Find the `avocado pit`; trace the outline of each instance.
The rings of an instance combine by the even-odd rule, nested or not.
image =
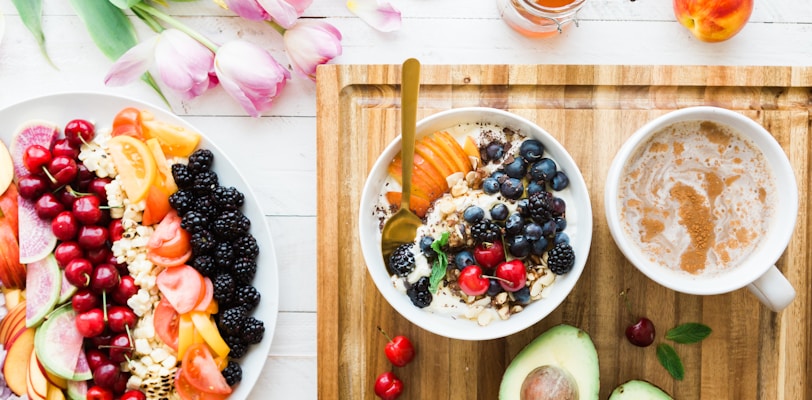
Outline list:
[[[575,400],[579,399],[577,387],[571,375],[564,370],[555,366],[545,365],[534,369],[526,376],[522,384],[520,395],[520,400]]]

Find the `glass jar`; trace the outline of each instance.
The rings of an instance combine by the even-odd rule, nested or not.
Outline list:
[[[501,17],[510,27],[527,37],[549,37],[562,32],[565,27],[571,23],[578,25],[577,15],[587,0],[497,0],[497,4]]]

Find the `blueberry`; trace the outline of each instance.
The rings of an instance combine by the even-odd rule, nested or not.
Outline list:
[[[509,178],[503,182],[500,186],[500,192],[505,198],[515,200],[520,198],[524,192],[524,188],[521,180],[514,178]]]
[[[562,171],[558,171],[553,177],[551,183],[551,188],[557,191],[565,189],[569,185],[569,180],[566,174]]]
[[[529,287],[526,286],[513,293],[513,296],[516,302],[517,302],[524,305],[529,304],[531,299]]]
[[[489,194],[493,194],[498,193],[500,189],[500,185],[497,179],[490,177],[483,180],[482,188],[485,193]]]
[[[504,146],[500,143],[496,142],[492,142],[485,147],[485,154],[487,158],[487,161],[500,159],[504,153]]]
[[[561,216],[562,214],[563,216],[566,211],[566,202],[561,198],[557,197],[553,197],[553,198],[551,202],[552,214],[556,216]]]
[[[517,207],[517,211],[524,217],[528,217],[530,216],[528,204],[529,204],[529,200],[526,198],[525,198],[518,200],[516,203]]]
[[[474,257],[471,251],[467,250],[462,250],[456,254],[454,258],[454,262],[457,268],[461,270],[467,266],[476,264],[475,263]]]
[[[556,233],[557,229],[557,225],[555,221],[551,219],[546,221],[542,224],[542,235],[545,237],[551,237]]]
[[[544,151],[544,147],[542,143],[534,139],[525,140],[521,145],[519,152],[522,157],[529,162],[533,162],[537,161],[541,159]]]
[[[555,235],[554,239],[554,243],[561,243],[561,242],[565,243],[569,243],[569,236],[564,232],[557,232]]]
[[[507,218],[509,211],[507,207],[504,203],[498,203],[490,209],[490,215],[493,220],[499,221],[503,221]]]
[[[524,226],[524,218],[518,213],[514,213],[509,216],[505,223],[505,229],[506,233],[510,235],[514,235],[519,234],[522,230]]]
[[[520,157],[516,157],[513,161],[509,163],[504,166],[505,173],[510,177],[520,179],[524,177],[527,172],[527,164],[525,160]]]
[[[500,285],[498,280],[494,279],[490,279],[489,286],[489,287],[486,293],[487,295],[492,297],[504,291],[503,287]]]
[[[521,235],[514,236],[508,237],[506,241],[509,253],[513,256],[519,258],[523,258],[529,255],[532,249],[532,245],[528,239],[525,236]]]
[[[544,184],[536,181],[532,181],[528,183],[527,188],[527,193],[528,197],[536,193],[541,192],[546,190]]]
[[[542,227],[533,222],[526,225],[523,230],[524,235],[531,241],[537,241],[543,237]]]
[[[423,255],[427,257],[431,257],[436,255],[435,251],[430,247],[435,240],[430,236],[423,236],[419,243],[420,248]]]
[[[500,169],[491,173],[490,177],[496,179],[500,184],[504,178],[505,180],[507,176],[504,170]]]
[[[529,169],[529,173],[532,178],[536,180],[547,181],[549,182],[554,176],[556,173],[557,168],[556,163],[552,160],[548,158],[543,158],[538,161],[532,164]]]
[[[471,224],[481,221],[484,217],[484,211],[480,206],[473,205],[466,208],[463,213],[463,217],[465,221]]]
[[[542,237],[532,243],[531,253],[537,256],[541,256],[546,252],[549,243],[547,239]]]
[[[559,217],[554,218],[555,221],[557,226],[556,231],[560,232],[566,229],[567,224],[566,219]]]

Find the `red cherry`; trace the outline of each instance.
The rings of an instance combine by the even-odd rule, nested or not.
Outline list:
[[[83,253],[82,250],[76,242],[70,241],[65,242],[61,242],[54,250],[54,256],[58,264],[63,269],[68,263],[74,259],[83,257]]]
[[[100,300],[97,294],[93,293],[92,291],[85,288],[80,289],[72,296],[71,301],[73,309],[78,313],[83,313],[102,306]]]
[[[133,310],[126,306],[116,305],[118,306],[113,306],[108,309],[108,325],[111,330],[116,333],[125,332],[129,329],[133,329],[136,323],[138,318],[133,311]]]
[[[146,400],[146,395],[142,392],[138,390],[130,390],[124,393],[123,393],[119,400]]]
[[[86,400],[113,400],[113,393],[109,390],[96,385],[89,387],[86,394]]]
[[[90,283],[90,277],[93,272],[93,266],[87,259],[78,258],[70,261],[65,267],[64,276],[70,283],[79,288],[87,287]]]
[[[78,197],[71,191],[65,189],[61,189],[56,192],[56,196],[58,197],[60,201],[68,210],[72,210],[73,204]]]
[[[106,353],[98,349],[88,349],[86,352],[86,357],[91,371],[96,369],[99,366],[105,363],[110,363],[109,359]]]
[[[23,152],[23,163],[27,170],[34,174],[38,174],[42,173],[42,168],[48,165],[52,159],[52,155],[48,148],[41,145],[31,145]]]
[[[655,336],[655,328],[653,322],[645,317],[641,317],[636,323],[628,326],[625,331],[625,334],[628,340],[633,344],[640,347],[647,347],[653,343]]]
[[[122,238],[124,231],[123,225],[121,219],[115,219],[110,222],[108,227],[108,231],[111,242],[116,242]]]
[[[79,229],[79,225],[72,213],[69,211],[64,211],[55,216],[52,221],[52,230],[57,239],[64,241],[69,241],[75,238]]]
[[[475,296],[483,294],[487,291],[490,284],[490,280],[482,275],[482,269],[476,265],[469,265],[462,270],[457,280],[462,291],[469,296]]]
[[[106,247],[107,246],[103,246],[95,249],[87,249],[85,252],[85,258],[93,264],[96,265],[100,264],[107,263],[110,258],[112,254],[111,250]]]
[[[476,246],[474,250],[474,258],[481,267],[490,269],[495,267],[505,260],[505,253],[501,241],[497,241],[492,243],[486,243],[484,242]]]
[[[37,175],[28,175],[19,178],[17,184],[18,191],[21,196],[26,199],[33,200],[37,199],[47,191],[49,187],[48,181],[43,176]]]
[[[74,159],[66,156],[56,156],[48,163],[48,172],[53,177],[55,186],[62,186],[70,183],[78,176],[78,167]]]
[[[95,173],[89,170],[82,162],[77,163],[77,174],[75,179],[71,184],[73,188],[78,190],[82,192],[87,192],[90,184],[96,177]]]
[[[89,249],[96,249],[105,245],[108,238],[108,233],[106,228],[94,225],[83,226],[78,229],[77,241],[82,248]]]
[[[83,337],[90,338],[98,336],[105,330],[104,314],[101,308],[95,308],[85,312],[77,314],[75,322],[76,322],[76,328]]]
[[[67,140],[72,144],[77,147],[84,143],[89,143],[95,136],[95,129],[93,124],[87,120],[79,119],[75,119],[68,122],[64,129],[64,133]]]
[[[78,158],[80,151],[78,147],[73,145],[66,139],[60,139],[55,142],[52,149],[52,153],[54,157],[59,156],[65,156],[74,159]]]
[[[100,208],[100,199],[94,195],[88,195],[77,198],[73,203],[72,212],[73,210],[74,215],[79,222],[85,225],[93,225],[100,221],[102,217],[102,211]]]
[[[133,347],[127,333],[120,333],[112,338],[109,344],[109,360],[115,363],[120,363],[126,361],[132,356]]]
[[[385,347],[385,353],[390,362],[397,367],[402,367],[408,364],[414,357],[415,352],[412,344],[409,339],[404,336],[400,335],[390,339],[387,334],[379,327],[377,328],[383,335],[389,339]]]
[[[52,219],[65,210],[64,206],[51,192],[44,192],[36,201],[34,205],[36,213],[41,219],[48,220]]]
[[[101,201],[101,204],[107,204],[107,200],[106,185],[112,181],[108,178],[93,178],[89,183],[87,189],[88,192],[98,196]]]
[[[403,385],[402,381],[398,379],[392,371],[388,371],[379,375],[376,379],[374,389],[375,394],[383,400],[393,400],[398,398],[401,394],[403,390]]]
[[[93,270],[90,276],[90,288],[97,292],[108,291],[113,289],[119,284],[119,274],[117,269],[113,265],[104,263],[96,266]]]
[[[121,374],[120,367],[111,361],[108,363],[103,363],[93,370],[93,379],[95,384],[104,388],[112,391]]]
[[[139,286],[135,284],[134,278],[129,275],[121,275],[120,280],[118,285],[112,293],[112,299],[116,304],[126,305],[129,298],[135,295],[139,291]]]
[[[527,274],[524,263],[520,259],[515,259],[508,262],[504,262],[499,265],[496,270],[496,277],[499,278],[499,283],[505,291],[514,292],[519,290],[526,286]]]

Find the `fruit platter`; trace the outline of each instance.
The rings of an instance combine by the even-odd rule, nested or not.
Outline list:
[[[529,374],[540,378],[564,376],[581,391],[581,399],[697,399],[806,399],[810,385],[810,350],[812,276],[808,272],[810,233],[808,191],[810,116],[806,101],[812,82],[810,68],[778,67],[556,65],[423,65],[417,114],[418,122],[449,110],[468,107],[489,107],[508,111],[541,126],[568,151],[584,178],[592,210],[603,210],[605,174],[618,149],[640,126],[667,112],[690,105],[711,104],[740,112],[769,129],[789,157],[804,199],[795,236],[777,266],[798,291],[798,297],[781,313],[772,312],[745,290],[710,297],[679,293],[654,283],[627,261],[614,243],[602,213],[594,213],[592,238],[583,272],[561,303],[540,321],[507,336],[485,340],[462,340],[439,334],[416,323],[382,293],[367,268],[359,231],[363,188],[382,153],[394,159],[397,153],[388,148],[400,133],[400,65],[339,65],[320,67],[318,79],[318,314],[318,396],[359,399],[515,399]],[[567,202],[567,230],[576,217],[569,213],[573,198],[549,185],[548,189]],[[493,319],[482,327],[475,320],[467,325],[469,330],[487,329],[511,319]],[[396,292],[408,308],[421,312],[405,292]],[[419,179],[422,192],[431,192],[432,183]],[[469,217],[478,221],[479,210],[471,209]],[[555,368],[535,370],[544,363]],[[492,207],[481,207],[488,217]],[[679,368],[668,362],[680,359]],[[449,256],[448,266],[458,262]],[[416,242],[414,254],[422,250]],[[383,272],[387,279],[396,273]]]
[[[52,399],[246,399],[258,377],[268,355],[278,312],[278,286],[276,258],[268,227],[251,189],[226,155],[199,130],[168,112],[136,100],[96,93],[66,93],[31,99],[0,110],[0,239],[3,243],[0,257],[2,374],[0,393],[4,398]]]

